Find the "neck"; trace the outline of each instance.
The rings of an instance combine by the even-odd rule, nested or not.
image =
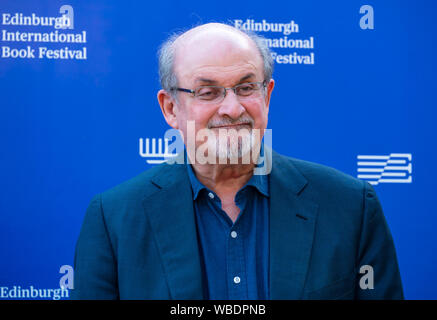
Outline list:
[[[249,181],[253,174],[254,164],[225,164],[227,165],[219,164],[212,165],[208,164],[203,165],[194,163],[192,164],[194,172],[201,183],[218,194],[232,192],[230,193],[235,193],[245,185]]]
[[[189,152],[187,155],[190,159],[194,172],[199,181],[207,187],[219,195],[223,194],[231,195],[236,193],[240,189],[249,181],[253,174],[257,161],[253,161],[251,156],[249,163],[243,163],[242,158],[239,159],[238,164],[229,164],[231,163],[221,164],[218,158],[216,160],[214,164],[209,163],[201,164],[196,161],[192,161]],[[250,151],[256,154],[255,158],[258,160],[260,153],[261,145],[257,145]]]

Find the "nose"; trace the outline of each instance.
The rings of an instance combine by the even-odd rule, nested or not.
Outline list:
[[[240,102],[237,96],[233,90],[232,89],[228,89],[226,93],[226,95],[223,101],[222,101],[218,110],[218,114],[222,117],[227,116],[233,119],[237,119],[245,112],[245,108],[244,107]]]

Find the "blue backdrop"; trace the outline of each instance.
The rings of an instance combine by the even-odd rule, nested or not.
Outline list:
[[[14,287],[59,288],[61,265],[73,265],[74,249],[86,209],[91,197],[151,167],[139,152],[139,139],[162,138],[167,128],[155,96],[159,87],[156,53],[158,47],[169,34],[202,23],[215,21],[241,25],[283,23],[293,23],[299,27],[289,34],[271,31],[259,32],[270,40],[276,59],[274,78],[276,82],[270,107],[269,128],[273,129],[273,148],[283,154],[329,165],[356,177],[361,167],[382,168],[359,160],[358,155],[388,156],[397,153],[410,155],[393,163],[396,180],[375,185],[395,241],[406,299],[437,299],[436,255],[437,241],[434,193],[437,133],[435,126],[437,99],[435,2],[421,0],[345,1],[256,1],[240,2],[224,0],[219,3],[198,1],[68,1],[47,0],[29,1],[2,0],[0,4],[0,127],[1,154],[0,201],[0,288],[0,299],[11,298],[4,293]],[[60,8],[68,4],[68,13],[73,15],[74,29],[56,29],[54,25],[26,24],[26,17],[61,17]],[[38,41],[36,34],[51,34],[74,34],[80,42],[63,42],[61,37]],[[310,48],[296,48],[301,42],[295,40],[309,40]],[[60,58],[65,47],[76,57]],[[359,11],[364,4],[373,7],[373,30],[371,10]],[[276,48],[281,39],[284,47]],[[402,167],[411,165],[411,171]]]

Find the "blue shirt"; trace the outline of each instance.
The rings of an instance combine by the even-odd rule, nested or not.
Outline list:
[[[234,224],[221,207],[221,201],[215,193],[203,185],[197,178],[190,164],[186,164],[193,192],[193,201],[196,220],[200,254],[202,266],[202,280],[205,298],[212,300],[243,300],[247,299],[254,300],[259,299],[264,300],[269,299],[269,180],[268,175],[253,175],[249,181],[236,193],[235,202],[241,211]]]

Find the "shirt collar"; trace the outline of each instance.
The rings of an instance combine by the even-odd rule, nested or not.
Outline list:
[[[193,200],[196,200],[200,191],[203,189],[207,189],[197,178],[191,165],[186,160],[186,165],[190,182],[191,182],[191,186],[193,191]]]
[[[241,190],[248,186],[252,186],[258,190],[262,194],[267,197],[270,197],[269,190],[269,184],[268,175],[253,175],[250,179]],[[196,176],[192,167],[188,162],[186,157],[186,161],[185,161],[189,178],[193,192],[193,200],[196,200],[201,190],[205,189],[210,190],[200,182]],[[264,152],[264,148],[262,143],[261,148],[260,157]]]

